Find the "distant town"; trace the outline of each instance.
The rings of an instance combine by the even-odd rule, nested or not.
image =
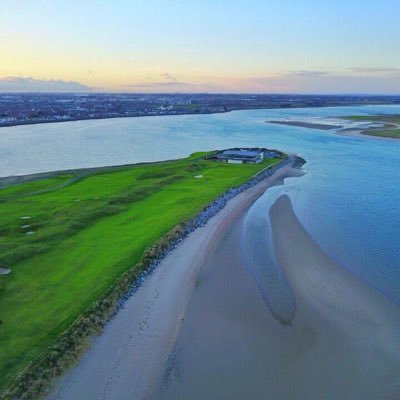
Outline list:
[[[400,104],[400,96],[336,95],[327,95],[231,94],[185,94],[181,93],[167,94],[121,94],[99,93],[71,94],[63,93],[59,94],[47,93],[2,93],[0,97],[0,127],[27,124],[94,119],[164,115],[199,114],[219,113],[244,109],[283,108],[318,107],[356,105],[381,104]]]

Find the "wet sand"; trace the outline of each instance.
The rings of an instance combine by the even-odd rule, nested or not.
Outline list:
[[[400,138],[391,137],[379,136],[373,134],[373,131],[369,131],[364,129],[348,128],[346,129],[340,129],[334,133],[339,135],[353,137],[366,139],[371,140],[395,141],[399,142]]]
[[[329,258],[312,239],[298,221],[287,196],[281,196],[270,209],[270,216],[275,252],[295,297],[296,311],[291,325],[283,325],[273,317],[255,281],[240,261],[239,246],[243,226],[241,218],[228,229],[198,275],[198,281],[189,303],[184,321],[164,375],[153,397],[159,399],[265,399],[277,400],[396,399],[400,398],[400,308]]]
[[[324,130],[328,130],[341,128],[341,126],[339,125],[328,124],[309,122],[305,121],[287,120],[271,120],[265,122],[276,124],[277,124],[302,127],[314,129]]]
[[[344,127],[348,121],[343,121],[343,125],[337,124],[329,124],[323,123],[302,121],[292,120],[271,120],[267,121],[267,123],[286,125],[292,126],[303,127],[312,129],[325,130],[335,130],[333,133],[344,136],[346,136],[367,139],[385,140],[400,141],[400,138],[392,137],[387,137],[374,135],[374,131],[383,129],[381,129],[349,128]],[[341,118],[337,118],[339,122]]]
[[[196,230],[163,260],[151,276],[127,302],[125,306],[107,325],[102,335],[94,339],[90,348],[83,356],[77,365],[54,383],[47,397],[50,400],[61,399],[66,400],[95,399],[119,400],[152,398],[154,389],[158,384],[179,332],[192,291],[196,284],[197,273],[214,247],[221,239],[226,229],[270,186],[284,177],[290,169],[290,165],[279,169],[275,174],[231,199],[224,208],[203,227]]]

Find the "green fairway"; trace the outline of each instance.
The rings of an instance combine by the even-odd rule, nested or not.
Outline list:
[[[234,165],[199,159],[200,153],[185,159],[161,163],[117,168],[99,172],[95,170],[80,177],[73,173],[11,186],[0,190],[0,265],[10,266],[12,272],[8,275],[0,275],[0,393],[10,384],[18,372],[41,352],[128,269],[137,263],[146,249],[178,223],[193,216],[212,200],[232,186],[241,184],[262,169],[281,160],[266,160],[259,164]]]

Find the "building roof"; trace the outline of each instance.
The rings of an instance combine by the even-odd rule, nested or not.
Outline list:
[[[235,149],[233,150],[226,150],[222,152],[222,156],[226,158],[231,158],[229,157],[236,158],[244,158],[249,159],[258,157],[260,153],[260,150],[253,150],[239,149]]]

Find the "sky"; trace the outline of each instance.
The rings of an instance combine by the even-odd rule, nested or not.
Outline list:
[[[0,92],[28,91],[65,92],[210,92],[233,93],[351,93],[400,94],[400,0],[185,0],[83,0],[0,0]]]

